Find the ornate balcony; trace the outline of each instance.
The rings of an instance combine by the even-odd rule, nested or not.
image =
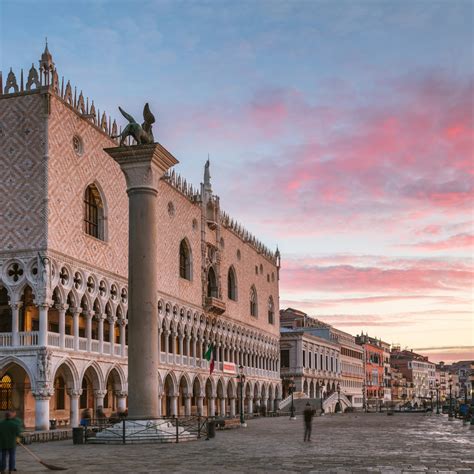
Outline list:
[[[215,297],[206,297],[205,303],[205,307],[206,311],[213,313],[217,315],[223,314],[225,312],[226,308],[224,301]]]

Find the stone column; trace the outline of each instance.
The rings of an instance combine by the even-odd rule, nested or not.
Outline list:
[[[188,359],[188,365],[190,364],[189,360],[191,355],[190,352],[190,334],[188,334],[186,338],[186,352]]]
[[[94,311],[85,311],[84,313],[86,317],[86,339],[87,337],[86,348],[87,352],[91,352],[92,340],[92,319],[94,315]]]
[[[216,397],[213,396],[209,397],[209,411],[208,415],[211,416],[215,416],[215,398]]]
[[[248,400],[248,414],[251,415],[253,414],[253,399],[251,394]]]
[[[126,402],[127,392],[125,391],[115,391],[114,394],[116,396],[117,400],[117,409],[119,413],[121,412],[125,412],[126,410]]]
[[[159,180],[167,170],[179,162],[168,151],[159,144],[155,144],[124,147],[109,148],[105,150],[120,166],[126,178],[129,201],[129,273],[128,277],[129,293],[129,349],[128,353],[129,395],[129,416],[137,418],[154,418],[158,416],[158,382],[157,378],[159,362],[158,346],[156,342],[158,337],[158,316],[157,273],[160,269],[157,254],[158,227],[157,222],[157,197]]]
[[[236,409],[236,399],[233,397],[231,397],[230,400],[230,417],[235,417],[236,412],[235,407]]]
[[[203,398],[202,396],[198,396],[197,399],[197,407],[198,415],[203,415]]]
[[[79,307],[75,308],[72,308],[71,310],[73,314],[73,328],[74,346],[74,350],[77,351],[79,350],[79,316],[81,313],[82,309]]]
[[[165,345],[164,350],[165,354],[168,354],[169,352],[169,332],[170,331],[166,330],[164,332]],[[167,361],[168,355],[166,355],[166,363]]]
[[[120,330],[120,335],[121,357],[125,357],[126,337],[126,330],[127,320],[125,319],[121,319],[119,320]]]
[[[95,409],[96,411],[99,407],[103,407],[104,398],[107,394],[107,391],[105,390],[94,390],[95,402]]]
[[[10,303],[11,308],[12,312],[12,346],[18,346],[19,344],[19,311],[23,303],[21,302],[16,302],[14,303]]]
[[[178,336],[178,351],[180,356],[180,360],[182,364],[183,350],[183,336],[184,335],[180,334]]]
[[[35,399],[35,430],[42,431],[49,430],[50,424],[49,425],[50,413],[50,399],[54,392],[53,388],[45,387],[41,387],[33,391],[33,395]]]
[[[39,310],[39,329],[38,346],[47,346],[48,340],[48,312],[50,305],[47,301],[42,303],[38,304]]]
[[[189,394],[185,394],[184,396],[185,400],[185,416],[191,416],[191,397]]]
[[[78,427],[80,422],[79,403],[80,397],[83,391],[79,389],[69,389],[67,392],[70,398],[70,423],[71,427]]]
[[[220,416],[225,417],[226,413],[226,407],[225,398],[220,398],[220,406],[219,411]]]
[[[99,353],[102,354],[103,352],[104,332],[104,321],[106,316],[103,314],[99,314],[98,316],[97,314],[98,324],[98,328],[99,348]]]
[[[55,307],[58,311],[59,317],[59,334],[60,339],[59,346],[60,344],[60,349],[64,349],[65,347],[65,315],[67,310],[69,306],[66,304],[60,304]]]
[[[172,395],[171,398],[171,415],[174,416],[178,416],[178,396],[176,395]]]
[[[108,318],[109,326],[109,337],[110,351],[110,355],[114,356],[115,336],[115,323],[117,318],[113,317]]]

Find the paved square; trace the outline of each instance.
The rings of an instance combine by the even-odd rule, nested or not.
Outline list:
[[[48,463],[70,467],[70,473],[97,472],[110,473],[187,472],[331,472],[335,473],[356,472],[396,473],[407,472],[474,472],[474,431],[459,421],[448,421],[446,416],[411,414],[397,414],[391,418],[384,414],[345,414],[315,418],[313,425],[313,440],[309,443],[303,443],[303,423],[300,416],[295,422],[283,417],[255,419],[248,423],[248,428],[223,431],[218,431],[215,439],[177,444],[139,445],[98,445],[78,446],[69,441],[52,442],[45,444],[34,444],[30,447]],[[32,461],[23,450],[19,447],[17,467],[20,472],[45,472],[44,468]]]

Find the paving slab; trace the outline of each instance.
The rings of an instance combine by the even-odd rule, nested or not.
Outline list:
[[[151,473],[155,472],[178,473],[292,473],[366,473],[396,474],[474,472],[474,430],[459,422],[449,422],[445,416],[430,414],[398,414],[388,417],[384,414],[349,414],[318,417],[314,420],[312,442],[303,442],[303,422],[301,418],[293,421],[285,417],[251,419],[245,428],[217,432],[215,439],[175,444],[111,445],[73,445],[71,440],[32,444],[28,446],[47,463],[67,467],[69,473]],[[46,468],[35,462],[19,447],[17,453],[17,467],[19,472],[45,472]]]

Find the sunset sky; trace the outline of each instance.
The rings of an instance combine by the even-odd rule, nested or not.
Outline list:
[[[356,335],[361,330],[386,341],[421,350],[437,362],[474,357],[473,288],[474,14],[472,1],[236,1],[44,2],[3,0],[0,4],[1,70],[27,69],[40,58],[46,35],[59,73],[124,125],[116,106],[120,105],[138,119],[146,100],[156,114],[155,137],[180,160],[177,170],[196,185],[202,180],[203,166],[209,152],[214,192],[220,196],[222,208],[273,249],[278,245],[282,254],[280,308],[295,307]]]

